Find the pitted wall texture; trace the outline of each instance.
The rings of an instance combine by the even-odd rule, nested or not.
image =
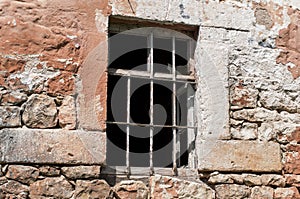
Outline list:
[[[165,1],[143,0],[92,0],[88,1],[2,0],[0,4],[0,174],[0,198],[222,198],[277,198],[290,199],[299,198],[300,175],[300,5],[298,0],[171,0]],[[195,140],[195,167],[193,175],[184,169],[181,176],[170,177],[156,175],[139,179],[121,175],[107,176],[101,173],[106,164],[106,132],[106,120],[108,47],[107,42],[110,16],[165,22],[174,26],[189,25],[199,25],[199,34],[196,42],[195,63],[197,86],[195,106],[197,118],[198,131]]]

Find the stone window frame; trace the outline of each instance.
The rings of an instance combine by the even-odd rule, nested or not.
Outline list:
[[[124,20],[117,17],[111,17],[109,25],[109,33],[120,33],[127,30],[126,34],[140,35],[147,37],[148,42],[148,46],[150,49],[149,56],[147,60],[148,72],[144,71],[138,71],[118,69],[108,67],[107,71],[108,75],[122,76],[127,78],[127,109],[126,122],[107,121],[106,124],[121,124],[126,126],[126,165],[122,166],[107,166],[107,168],[103,170],[103,173],[109,173],[113,167],[114,174],[138,175],[147,173],[151,175],[154,174],[159,174],[178,175],[182,169],[178,166],[178,146],[180,146],[180,140],[178,139],[177,130],[180,128],[185,128],[188,134],[187,142],[188,150],[195,147],[189,147],[195,142],[197,130],[197,117],[195,113],[196,109],[194,109],[196,89],[188,91],[187,98],[192,97],[192,101],[187,99],[188,106],[187,117],[187,122],[186,126],[176,125],[176,85],[176,81],[183,81],[187,84],[194,84],[197,88],[197,83],[194,70],[190,75],[176,75],[177,71],[175,67],[175,53],[176,55],[175,39],[181,39],[186,40],[188,55],[187,66],[189,70],[194,69],[194,55],[196,48],[195,44],[192,42],[192,38],[197,38],[199,26],[181,25],[176,26],[164,23],[135,20],[135,19]],[[151,103],[150,108],[150,115],[151,120],[149,125],[145,125],[150,127],[150,164],[148,168],[140,167],[131,167],[129,161],[129,126],[136,124],[130,122],[130,113],[129,109],[130,103],[129,97],[130,89],[130,80],[132,77],[145,78],[149,80],[151,89],[150,99]],[[172,139],[173,144],[172,157],[172,169],[169,168],[153,167],[153,129],[156,125],[153,122],[153,80],[157,79],[172,82],[173,88],[172,106],[174,111],[172,111],[172,130],[174,139]],[[153,71],[153,41],[154,35],[160,37],[172,39],[172,74],[155,73]],[[185,170],[192,169],[196,169],[195,157],[189,157],[187,165],[180,165],[185,167]],[[136,28],[153,27],[148,29],[149,31],[142,30],[142,31]],[[161,28],[162,27],[169,29],[169,31]],[[109,157],[109,153],[105,156]]]

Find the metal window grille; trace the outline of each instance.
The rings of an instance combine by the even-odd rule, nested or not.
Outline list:
[[[185,66],[188,71],[191,67],[189,61],[193,56],[194,47],[190,39],[180,38],[175,34],[163,33],[165,38],[169,39],[171,43],[171,66],[167,69],[171,72],[167,73],[156,71],[156,65],[154,61],[154,54],[155,50],[154,39],[160,37],[160,32],[153,29],[145,34],[144,31],[142,35],[147,38],[147,61],[145,70],[137,70],[125,68],[111,67],[108,68],[108,72],[109,76],[115,76],[125,78],[126,90],[126,115],[126,119],[120,121],[113,119],[107,121],[107,125],[123,125],[126,130],[126,152],[125,171],[127,174],[131,174],[133,168],[130,161],[131,152],[130,151],[130,137],[131,129],[136,126],[141,126],[149,128],[149,167],[148,167],[150,174],[155,173],[156,167],[154,164],[154,139],[155,128],[168,128],[172,129],[172,171],[175,176],[177,173],[177,168],[183,166],[193,167],[193,158],[189,158],[187,165],[181,165],[180,158],[183,150],[190,151],[190,145],[194,142],[196,130],[194,116],[194,88],[195,84],[194,74],[180,73],[177,65],[176,64],[176,54],[179,49],[176,46],[177,40],[186,43],[186,49],[180,49],[187,52],[187,65]],[[131,121],[131,108],[132,82],[136,78],[143,79],[147,81],[150,87],[149,114],[150,119],[149,123],[139,123]],[[157,82],[169,84],[172,91],[172,96],[169,103],[171,104],[172,108],[171,113],[166,113],[172,116],[172,124],[158,124],[155,122],[154,107],[154,88],[156,80]],[[180,92],[184,92],[186,97],[184,105],[186,109],[184,116],[180,115],[178,108],[179,107],[177,98]],[[179,123],[179,117],[186,117],[186,123],[182,124]],[[181,132],[183,132],[187,138],[183,141],[187,143],[181,143]],[[180,89],[178,84],[182,85]],[[111,134],[115,132],[107,132]],[[122,94],[125,95],[125,90]],[[140,35],[140,33],[136,33],[135,34]]]

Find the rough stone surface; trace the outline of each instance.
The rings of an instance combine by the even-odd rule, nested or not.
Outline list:
[[[63,100],[61,105],[59,108],[59,112],[58,116],[59,122],[60,127],[67,129],[75,129],[76,125],[76,112],[75,101],[73,97],[71,96],[66,96]]]
[[[252,122],[258,122],[271,121],[275,121],[280,119],[278,113],[275,111],[271,111],[267,109],[261,108],[258,108],[254,109],[245,109],[233,112],[233,118],[235,119],[244,120]]]
[[[10,92],[6,92],[2,94],[2,99],[0,101],[1,103],[0,104],[3,105],[17,105],[21,104],[26,101],[28,97],[27,96],[27,95],[21,92],[16,91],[12,91]],[[1,91],[0,94],[1,96]]]
[[[276,41],[278,47],[282,49],[281,53],[280,54],[277,59],[277,62],[280,63],[288,65],[289,62],[291,64],[287,67],[294,79],[297,79],[300,75],[300,63],[298,58],[300,53],[299,49],[300,45],[299,22],[299,9],[290,9],[288,13],[291,19],[291,21],[289,25],[279,31],[279,36]]]
[[[258,129],[258,139],[261,141],[265,141],[276,140],[277,134],[274,125],[269,123],[262,123]]]
[[[10,165],[6,174],[6,176],[8,179],[12,179],[22,183],[25,184],[29,184],[37,180],[37,179],[39,175],[39,171],[37,168],[29,166],[15,165]]]
[[[66,177],[72,179],[80,179],[95,178],[99,178],[100,174],[100,172],[101,166],[75,166],[71,167],[62,167],[61,170],[62,174]]]
[[[295,187],[291,187],[289,188],[276,188],[274,194],[274,199],[291,199],[300,198],[300,195],[297,188]]]
[[[263,8],[257,8],[255,11],[256,22],[261,25],[264,25],[267,29],[271,29],[274,24],[274,22],[273,22],[271,17],[267,10]]]
[[[260,176],[253,174],[243,174],[242,177],[245,185],[249,186],[262,185],[262,182]]]
[[[150,177],[150,182],[149,184],[151,197],[156,198],[189,198],[198,199],[215,198],[215,192],[205,184],[201,182],[196,183],[196,182],[185,181],[170,177],[166,177],[157,175],[155,176]]]
[[[145,199],[149,198],[149,190],[143,182],[139,181],[128,180],[126,181],[122,181],[114,186],[114,191],[118,198],[123,199],[130,198]]]
[[[52,95],[65,95],[72,94],[74,93],[75,85],[75,80],[71,72],[64,72],[59,75],[48,80],[48,93]]]
[[[226,198],[230,198],[241,199],[249,197],[251,193],[251,189],[248,187],[244,185],[227,184],[223,184],[221,185],[216,185],[215,187],[216,193],[216,197],[220,199]]]
[[[273,186],[280,187],[284,187],[286,183],[285,184],[285,179],[284,177],[280,175],[270,174],[262,174],[261,176],[261,180],[263,185]]]
[[[3,175],[2,169],[2,165],[0,163],[0,177],[4,176]]]
[[[286,184],[291,185],[296,187],[300,187],[300,175],[298,175],[286,174],[285,177]]]
[[[236,106],[240,108],[245,108],[245,107],[249,108],[253,108],[257,106],[257,102],[258,90],[257,90],[254,88],[247,86],[243,85],[243,82],[239,81],[237,85],[235,85],[231,86],[230,93],[231,96],[230,97],[231,105]]]
[[[61,177],[58,177],[54,178],[46,178],[42,180],[37,181],[34,183],[30,185],[30,197],[33,198],[45,197],[60,198],[69,198],[73,195],[74,189],[72,185],[65,178]]]
[[[77,180],[76,183],[76,187],[74,195],[75,198],[84,198],[95,199],[108,198],[111,192],[111,189],[107,182],[103,180],[95,180],[89,181],[81,180]]]
[[[250,198],[253,199],[272,199],[274,194],[274,192],[273,188],[265,186],[260,186],[262,187],[256,186],[251,189],[251,193]]]
[[[1,176],[3,177],[0,177],[0,185],[2,185],[8,182],[7,178],[5,176]]]
[[[45,176],[51,177],[55,176],[59,176],[60,174],[60,169],[55,167],[49,166],[41,166],[39,169],[39,171],[40,175]]]
[[[53,99],[50,97],[46,95],[39,95],[35,94],[31,96],[30,96],[28,100],[24,106],[24,111],[22,117],[22,119],[26,126],[33,128],[48,128],[55,127],[57,124],[57,110],[56,105]]]
[[[106,139],[106,135],[101,132],[69,131],[63,130],[40,130],[20,129],[16,130],[10,129],[4,129],[0,131],[0,154],[0,162],[42,163],[59,164],[103,164],[105,161]]]
[[[26,193],[26,195],[27,195],[29,191],[29,187],[18,182],[17,181],[9,180],[8,182],[0,186],[0,190],[3,190],[4,193],[9,193],[18,195],[19,194]]]
[[[212,188],[216,188],[218,198],[299,198],[300,150],[300,103],[300,0],[179,0],[165,1],[143,0],[91,0],[87,1],[31,0],[0,0],[0,130],[0,199],[28,198],[30,184],[41,189],[40,193],[30,198],[106,198],[112,190],[105,182],[100,180],[97,172],[82,165],[105,165],[106,140],[104,132],[106,127],[107,95],[108,33],[112,16],[128,18],[132,21],[137,17],[138,24],[142,26],[142,19],[146,20],[167,22],[167,26],[180,29],[199,29],[195,55],[191,63],[195,68],[197,87],[195,95],[195,110],[198,130],[190,155],[188,167],[199,168],[201,174],[200,179],[208,180]],[[168,177],[151,177],[148,197],[157,198],[214,198],[214,192],[200,182],[191,182]],[[127,198],[136,197],[137,181],[130,182],[122,181],[122,189],[114,193],[116,198],[120,196]],[[36,167],[40,173],[36,180],[35,168],[32,176],[28,177],[31,170],[29,165]],[[62,131],[57,128],[72,130],[76,128],[98,132],[73,131]],[[26,128],[52,128],[45,132]],[[8,163],[26,164],[26,169]],[[22,127],[17,130],[7,128]],[[66,193],[56,193],[63,189]],[[197,180],[198,176],[194,174],[193,179]],[[35,102],[33,98],[42,98]]]
[[[234,178],[233,180],[230,174],[225,175],[227,174],[213,174],[215,175],[211,175],[208,180],[208,183],[215,184],[233,184],[234,182]]]
[[[285,173],[294,174],[300,174],[300,160],[299,156],[300,146],[299,144],[289,144],[286,146],[287,152],[286,151],[285,156],[284,169]]]
[[[198,156],[199,158],[199,170],[216,171],[214,170],[223,171],[253,171],[257,172],[272,171],[281,171],[282,168],[280,148],[279,144],[272,142],[265,142],[243,141],[217,141],[209,153],[203,158],[200,153]]]
[[[20,109],[19,107],[9,106],[3,106],[5,107],[0,107],[0,128],[11,127],[17,127],[21,126],[21,120]]]
[[[258,125],[254,123],[244,123],[239,126],[234,128],[231,128],[231,135],[233,139],[251,140],[256,139],[258,135],[257,134]]]

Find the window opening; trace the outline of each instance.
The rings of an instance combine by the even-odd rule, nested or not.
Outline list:
[[[108,140],[107,147],[107,164],[113,166],[125,166],[128,174],[131,172],[131,168],[136,167],[148,167],[150,174],[153,174],[155,169],[161,167],[172,168],[176,172],[177,167],[188,166],[192,158],[189,157],[189,148],[195,137],[196,130],[193,111],[194,101],[194,94],[195,80],[189,65],[189,60],[193,58],[193,52],[194,48],[190,39],[178,37],[171,31],[165,36],[161,37],[160,32],[154,28],[141,34],[137,33],[132,34],[127,32],[117,34],[113,30],[109,35],[112,39],[109,40],[108,94],[107,133]]]

